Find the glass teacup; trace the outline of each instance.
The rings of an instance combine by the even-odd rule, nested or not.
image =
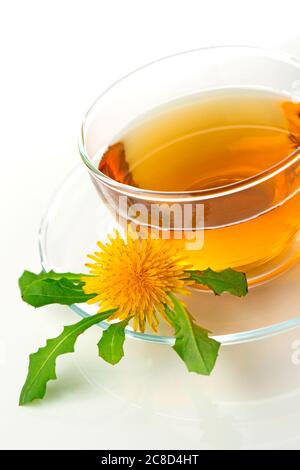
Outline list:
[[[145,189],[118,182],[98,170],[98,163],[107,148],[130,123],[151,110],[173,100],[198,93],[229,88],[244,88],[275,91],[298,103],[300,98],[300,64],[298,60],[280,53],[245,47],[226,47],[202,49],[176,55],[158,61],[139,69],[118,82],[101,95],[89,111],[83,123],[80,144],[80,153],[95,186],[102,199],[117,216],[119,224],[123,226],[131,236],[148,237],[161,237],[185,250],[187,261],[196,269],[210,268],[219,270],[231,267],[246,272],[250,285],[272,278],[297,260],[300,250],[300,239],[298,235],[300,224],[300,174],[299,170],[300,150],[296,148],[273,165],[252,176],[228,185],[205,189],[182,191],[161,191]],[[256,204],[250,204],[255,198]]]

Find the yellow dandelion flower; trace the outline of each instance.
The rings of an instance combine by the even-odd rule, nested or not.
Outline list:
[[[106,245],[100,242],[96,243],[101,250],[87,256],[94,261],[85,265],[90,269],[91,276],[84,276],[82,279],[85,284],[83,288],[86,294],[97,294],[88,303],[100,303],[101,311],[112,308],[118,308],[115,314],[111,315],[110,320],[115,319],[123,320],[132,316],[134,320],[133,326],[135,330],[145,331],[146,321],[155,332],[159,324],[157,313],[162,314],[166,319],[164,305],[173,306],[168,293],[188,293],[186,286],[193,284],[185,270],[191,267],[182,265],[184,258],[179,250],[171,243],[165,240],[157,239],[133,239],[128,236],[125,241],[117,231],[115,237],[109,236]]]

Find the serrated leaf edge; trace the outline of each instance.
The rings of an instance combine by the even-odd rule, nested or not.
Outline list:
[[[108,364],[114,365],[118,364],[124,356],[124,351],[123,346],[125,339],[125,329],[128,324],[130,320],[130,317],[122,321],[112,324],[103,332],[102,336],[97,345],[98,349],[99,357],[101,357],[104,361],[110,363]],[[107,359],[101,354],[100,347],[102,343],[103,337],[107,334],[109,329],[113,327],[120,327],[122,323],[123,325],[124,323],[124,327],[122,327],[124,334],[124,338],[122,346],[122,353],[120,358],[118,361],[114,362],[107,361]],[[113,348],[113,340],[110,344],[110,349],[112,350]],[[113,357],[113,355],[111,352],[111,357]]]
[[[105,312],[97,313],[91,317],[87,317],[82,319],[76,324],[64,326],[63,330],[59,336],[55,338],[51,338],[46,341],[46,345],[38,349],[35,353],[31,353],[29,356],[30,359],[28,369],[28,374],[20,395],[19,405],[22,405],[31,401],[37,398],[42,399],[45,395],[48,381],[57,379],[55,368],[56,366],[56,360],[59,355],[54,358],[54,377],[51,376],[47,378],[41,392],[38,396],[34,397],[29,400],[21,399],[26,392],[27,386],[27,381],[29,377],[31,361],[32,357],[34,357],[51,345],[51,342],[55,342],[62,335],[62,339],[51,352],[51,353],[42,364],[29,383],[30,389],[36,381],[41,372],[47,363],[53,356],[57,350],[63,343],[69,339],[71,335],[75,335],[74,344],[71,350],[63,353],[61,355],[69,353],[74,352],[75,348],[75,343],[79,335],[83,333],[91,326],[100,322],[109,317],[109,316],[118,309],[112,309]],[[80,332],[83,326],[83,322],[86,322],[85,328]],[[64,336],[68,330],[73,330],[66,336]],[[79,330],[78,336],[76,335]]]

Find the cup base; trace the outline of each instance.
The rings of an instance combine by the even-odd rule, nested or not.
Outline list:
[[[298,231],[289,245],[282,253],[270,261],[259,266],[247,272],[247,277],[249,287],[254,287],[271,281],[283,273],[290,268],[299,261],[300,255],[300,231]]]
[[[239,298],[226,294],[216,297],[210,292],[193,291],[192,295],[183,299],[196,322],[211,332],[212,336],[223,344],[231,344],[260,339],[300,325],[299,294],[300,272],[300,262],[292,267],[298,258],[300,239],[300,235],[296,235],[294,244],[287,251],[267,266],[261,266],[261,271],[254,272],[249,277],[251,289],[247,297]],[[54,270],[58,272],[85,272],[86,254],[95,252],[97,240],[105,241],[107,237],[116,227],[115,219],[106,206],[99,198],[90,180],[85,168],[78,168],[67,179],[55,194],[55,198],[49,207],[41,225],[39,239],[40,251],[42,266],[45,271]],[[161,320],[158,334],[149,331],[145,333],[135,332],[128,326],[126,330],[126,336],[144,341],[170,345],[174,344],[173,330]],[[71,306],[72,310],[83,317],[94,314],[98,309],[97,305],[77,304]],[[108,326],[106,322],[102,322],[100,326],[104,329]]]
[[[294,237],[288,248],[286,249],[276,257],[271,260],[256,267],[252,269],[240,267],[238,270],[246,273],[249,288],[253,288],[270,282],[291,268],[299,261],[300,257],[300,230]],[[207,291],[209,290],[205,287],[200,286],[193,288],[199,291]]]

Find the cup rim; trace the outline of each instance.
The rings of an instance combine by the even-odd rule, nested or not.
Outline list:
[[[147,63],[133,70],[114,82],[101,93],[92,104],[86,113],[82,122],[80,135],[78,145],[81,158],[84,163],[90,172],[105,185],[116,190],[121,193],[126,194],[134,194],[139,198],[155,199],[160,198],[165,198],[168,200],[175,197],[178,200],[204,200],[232,194],[250,188],[266,181],[272,178],[292,165],[300,159],[300,146],[278,162],[270,167],[254,175],[237,182],[222,186],[206,189],[182,191],[160,191],[136,187],[116,181],[102,173],[92,161],[86,152],[84,134],[86,121],[96,105],[107,93],[119,84],[136,73],[165,60],[197,52],[228,49],[229,50],[237,50],[244,49],[258,53],[267,57],[273,58],[294,66],[300,70],[300,59],[294,56],[282,51],[248,45],[227,45],[223,46],[212,46],[188,50],[168,55]]]

